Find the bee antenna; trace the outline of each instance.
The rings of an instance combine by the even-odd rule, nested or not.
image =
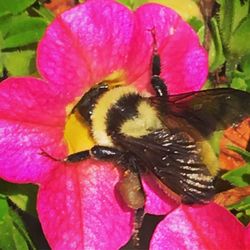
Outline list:
[[[63,159],[64,160],[56,158],[51,155],[44,150],[45,149],[40,148],[41,152],[40,150],[39,154],[50,159],[54,161],[63,162],[65,162],[65,160]]]

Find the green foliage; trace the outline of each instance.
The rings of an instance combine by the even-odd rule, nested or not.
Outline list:
[[[247,197],[240,202],[236,204],[230,206],[227,208],[231,210],[237,215],[235,216],[247,226],[250,221],[250,197]]]
[[[212,36],[211,47],[209,53],[209,59],[210,71],[213,71],[220,67],[220,66],[224,64],[225,60],[225,56],[224,54],[222,42],[219,31],[218,23],[216,19],[212,17],[211,22],[211,32]]]
[[[36,201],[37,187],[33,185],[29,184],[13,184],[0,179],[0,195],[4,195],[8,197],[12,202],[25,212],[29,213],[35,216],[37,215],[36,212]]]
[[[0,249],[3,250],[30,250],[35,249],[35,248],[30,238],[20,217],[16,211],[8,204],[8,198],[2,195],[0,195]]]
[[[131,9],[135,9],[141,5],[149,1],[145,0],[119,0],[117,1],[123,4]]]
[[[242,156],[242,157],[247,163],[247,164],[241,167],[230,171],[223,175],[222,178],[229,181],[230,182],[234,185],[240,187],[242,187],[250,185],[250,152],[247,151],[235,146],[230,145],[228,148]]]
[[[232,150],[240,154],[247,163],[247,164],[239,168],[230,171],[223,175],[222,178],[229,181],[229,182],[238,187],[246,187],[250,185],[250,152],[244,150],[240,148],[233,146],[227,146]],[[227,208],[232,211],[240,221],[246,225],[250,222],[250,196],[246,197],[238,203],[230,206]]]
[[[241,155],[245,161],[250,163],[250,152],[249,152],[238,147],[232,146],[233,145],[229,145],[228,148]]]
[[[31,50],[24,50],[22,51],[4,52],[2,53],[2,57],[4,62],[4,66],[7,68],[10,75],[19,76],[28,75],[32,72],[36,72],[35,63],[35,51]]]
[[[188,22],[197,33],[201,28],[202,28],[203,24],[201,20],[196,17],[192,17],[192,18],[188,20]]]
[[[250,15],[249,15],[242,21],[235,31],[235,32],[232,33],[231,39],[229,44],[229,48],[230,52],[235,57],[241,57],[247,54],[250,54],[250,43],[248,38],[250,38]]]
[[[220,37],[222,50],[217,51],[220,55],[224,54],[226,61],[225,76],[227,77],[228,81],[232,87],[244,90],[249,90],[249,79],[247,79],[243,67],[243,58],[250,55],[250,45],[249,41],[250,37],[250,16],[249,12],[250,6],[250,0],[243,1],[237,0],[217,0],[219,7],[218,13],[216,15],[216,20],[218,25],[218,29],[213,25],[213,18],[211,22],[212,30],[212,37]],[[211,73],[212,72],[221,68],[218,62],[217,64],[213,64],[210,68]],[[244,74],[241,75],[237,74],[240,72]],[[214,33],[215,27],[216,29],[216,33]],[[239,72],[238,68],[242,69]]]
[[[225,57],[222,43],[218,25],[216,18],[212,18],[210,22],[211,26],[211,37],[209,49],[208,53],[209,57],[209,71],[212,72],[221,67],[225,62]],[[205,26],[203,25],[202,25],[197,32],[199,32],[198,33],[200,40],[201,43],[204,43],[205,30]]]
[[[27,15],[19,15],[21,16],[11,18],[11,24],[7,24],[8,26],[6,34],[4,37],[4,40],[2,45],[2,49],[15,48],[20,47],[34,43],[38,42],[41,38],[47,25],[46,21],[42,18],[38,17],[31,17]],[[6,27],[3,27],[3,30],[6,30]]]
[[[244,73],[245,78],[246,80],[250,80],[250,55],[246,55],[248,56],[244,56],[241,61],[242,70]]]
[[[248,90],[247,84],[245,80],[241,77],[233,77],[232,81],[230,85],[233,88],[246,91]]]
[[[35,55],[36,57],[36,47],[37,43],[41,38],[47,26],[53,20],[53,15],[38,2],[34,0],[12,0],[10,1],[0,0],[0,78],[6,70],[9,76],[16,76],[36,74]]]
[[[227,46],[231,40],[231,36],[233,32],[237,29],[242,20],[247,17],[249,9],[249,1],[245,1],[243,5],[240,0],[219,0],[217,1],[220,5],[220,7],[218,15],[219,19],[220,28],[222,36],[223,42]]]
[[[8,1],[4,0],[0,0],[0,15],[2,15],[6,13],[17,14],[23,11],[34,3],[37,0],[10,0]]]
[[[223,175],[223,179],[227,180],[234,185],[240,187],[242,187],[250,185],[250,163],[247,164],[241,167],[230,171]]]

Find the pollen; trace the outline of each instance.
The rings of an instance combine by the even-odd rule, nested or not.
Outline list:
[[[116,70],[106,77],[105,77],[103,81],[106,82],[108,82],[109,85],[113,87],[123,85],[127,85],[126,75],[124,71],[125,70]]]

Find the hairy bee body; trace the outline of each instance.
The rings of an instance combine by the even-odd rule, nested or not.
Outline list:
[[[83,105],[78,106],[77,110],[89,123],[94,140],[101,150],[92,152],[93,157],[110,160],[114,160],[131,172],[131,178],[136,179],[133,173],[137,172],[139,176],[145,172],[152,174],[160,180],[165,186],[176,194],[181,196],[182,201],[187,203],[204,202],[209,199],[214,193],[214,178],[218,170],[218,163],[210,145],[206,141],[201,134],[189,124],[185,123],[185,129],[177,125],[179,123],[183,125],[181,120],[175,119],[178,123],[173,125],[166,114],[161,111],[148,96],[148,94],[139,94],[135,88],[130,85],[113,87],[112,85],[103,82],[91,89],[85,95]],[[110,155],[106,158],[107,148]],[[138,186],[139,182],[132,181]],[[130,176],[128,171],[125,176]],[[124,161],[124,155],[128,158]],[[132,196],[129,192],[126,196]],[[134,160],[127,160],[131,158]]]
[[[91,126],[93,137],[98,145],[109,146],[120,146],[118,141],[116,139],[116,135],[120,134],[139,138],[155,130],[163,128],[163,122],[161,121],[159,112],[151,105],[147,98],[145,98],[137,93],[136,89],[132,86],[120,86],[109,90],[99,97],[93,111],[91,118],[92,122]]]
[[[165,186],[180,197],[183,203],[201,203],[211,199],[216,191],[216,184],[219,166],[216,156],[207,140],[215,131],[225,129],[231,125],[235,125],[250,115],[250,93],[228,88],[224,88],[199,91],[175,95],[168,95],[166,84],[160,76],[160,58],[155,49],[152,60],[152,72],[151,85],[155,92],[155,96],[150,96],[146,93],[140,93],[131,85],[122,85],[112,82],[104,81],[91,88],[79,101],[71,112],[78,112],[84,121],[89,124],[96,146],[90,149],[69,155],[64,161],[75,162],[91,157],[98,159],[116,162],[124,171],[125,181],[122,186],[123,197],[130,203],[130,207],[138,208],[138,203],[132,201],[129,197],[138,197],[143,201],[144,194],[141,182],[141,176],[146,172],[154,176]],[[133,185],[137,188],[132,188],[127,185]],[[131,192],[138,193],[138,195],[131,194]]]

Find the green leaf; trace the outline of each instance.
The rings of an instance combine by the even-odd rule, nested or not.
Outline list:
[[[35,248],[32,242],[24,225],[20,217],[14,210],[10,209],[9,212],[9,213],[12,218],[14,227],[13,236],[13,237],[15,244],[18,248],[19,249],[27,249],[27,250],[31,249],[35,249]]]
[[[229,181],[230,182],[234,185],[240,187],[242,187],[250,185],[250,163],[249,163],[245,165],[244,166],[234,170],[228,172],[222,176],[222,178]]]
[[[235,1],[231,1],[234,5],[234,13],[233,20],[232,31],[233,33],[245,17],[247,17],[249,10],[249,0],[246,0],[244,4],[241,4],[241,0],[233,0]]]
[[[145,3],[149,1],[147,0],[119,0],[117,1],[123,4],[131,9],[135,9]]]
[[[228,207],[228,209],[235,213],[235,211],[237,211],[236,216],[243,224],[248,225],[250,221],[250,196],[247,197],[243,199],[243,200],[236,204],[234,204]]]
[[[29,184],[13,184],[0,179],[0,194],[2,194],[8,197],[11,201],[17,205],[17,207],[35,216],[37,216],[36,211],[36,205],[37,187],[33,185]]]
[[[0,16],[0,30],[2,34],[3,38],[5,36],[11,25],[12,20],[13,16],[10,14],[5,14],[7,15]]]
[[[199,19],[196,17],[192,17],[192,18],[188,20],[188,22],[197,33],[202,26],[203,26],[203,22]]]
[[[117,1],[128,7],[131,9],[133,9],[133,6],[132,8],[133,4],[132,2],[134,1],[130,0],[119,0]]]
[[[0,0],[0,15],[4,14],[9,12],[13,14],[16,14],[23,11],[24,10],[28,7],[32,5],[36,0]]]
[[[214,71],[225,62],[225,58],[223,49],[221,39],[217,22],[215,18],[212,18],[211,21],[211,35],[212,35],[210,44],[209,55],[209,71],[212,72]],[[204,35],[205,29],[204,24],[198,31],[197,33],[201,44],[203,44],[204,40]]]
[[[246,210],[246,215],[250,216],[250,209],[246,209],[245,212]]]
[[[5,197],[6,196],[0,195],[0,222],[4,216],[8,213],[8,204]]]
[[[246,81],[242,78],[238,77],[234,77],[232,80],[231,85],[230,83],[230,87],[241,90],[245,91],[247,90],[247,86]]]
[[[3,250],[15,250],[17,249],[14,242],[12,234],[13,226],[12,219],[7,213],[0,221],[0,249]]]
[[[12,208],[8,206],[7,199],[6,197],[1,196],[0,201],[5,200],[5,205],[7,205],[7,210],[5,210],[5,214],[1,217],[0,218],[0,249],[3,250],[26,250],[35,249],[35,248],[31,240],[21,219],[17,212],[12,209]]]
[[[245,56],[244,56],[241,61],[241,66],[246,80],[250,80],[250,54]]]
[[[3,73],[3,66],[4,68],[3,61],[3,56],[1,50],[1,48],[3,40],[1,32],[0,33],[0,79],[2,77]]]
[[[218,14],[219,19],[219,22],[220,30],[222,34],[223,43],[227,46],[229,44],[231,37],[232,32],[234,32],[234,31],[242,21],[248,14],[249,8],[249,0],[245,2],[246,3],[242,5],[240,0],[218,0],[220,1],[216,1],[220,4],[219,15]]]
[[[52,12],[46,8],[42,6],[41,5],[39,9],[35,8],[32,8],[32,10],[38,14],[45,19],[46,23],[49,24],[52,22],[55,17],[53,13],[54,12]]]
[[[209,66],[210,72],[216,71],[215,70],[225,62],[225,58],[224,54],[223,47],[219,30],[218,24],[215,18],[212,18],[211,21],[211,32],[212,38],[211,47],[209,51],[209,62],[210,68]]]
[[[46,21],[42,18],[34,17],[23,17],[22,15],[22,18],[16,18],[11,22],[11,26],[8,31],[5,37],[4,38],[3,49],[9,48],[13,48],[27,45],[33,43],[34,43],[40,40],[44,32],[47,25]]]
[[[6,68],[10,76],[19,76],[30,75],[36,71],[35,60],[35,51],[28,50],[26,51],[6,52],[2,53],[3,60],[3,64]]]
[[[246,210],[250,209],[250,196],[243,199],[243,200],[236,204],[234,204],[228,207],[230,210],[233,209],[235,209],[239,211]]]
[[[240,57],[250,53],[250,15],[246,17],[232,35],[229,45],[230,54],[233,54],[233,56]]]
[[[250,152],[247,151],[243,149],[232,145],[228,145],[228,148],[233,151],[241,155],[245,161],[250,162]]]
[[[247,89],[245,90],[248,92],[250,92],[250,80],[246,80]]]

